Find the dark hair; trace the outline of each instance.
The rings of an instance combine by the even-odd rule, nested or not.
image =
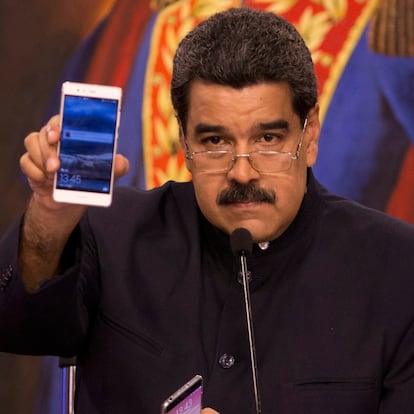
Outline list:
[[[273,13],[246,8],[237,8],[218,13],[203,21],[180,42],[174,58],[171,88],[172,102],[178,118],[185,132],[187,122],[189,89],[192,81],[197,80],[239,88],[264,82],[286,82],[291,88],[293,108],[303,122],[309,110],[317,103],[317,82],[310,53],[299,33],[290,23]]]

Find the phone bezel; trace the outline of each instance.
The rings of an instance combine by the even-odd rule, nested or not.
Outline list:
[[[203,391],[203,380],[201,375],[196,375],[181,387],[164,401],[161,406],[161,414],[169,414],[171,409],[174,409],[179,404],[187,397],[195,391],[201,387],[201,396]]]
[[[115,86],[92,84],[66,81],[62,84],[60,108],[60,127],[62,128],[64,105],[66,95],[75,96],[108,99],[113,99],[118,101],[118,108],[116,116],[116,122],[112,158],[116,155],[120,117],[122,93],[122,89]],[[107,207],[111,204],[112,198],[114,179],[114,162],[112,162],[111,174],[108,193],[57,188],[59,171],[54,174],[53,195],[54,200],[58,202]],[[58,157],[60,152],[60,142],[58,145]]]

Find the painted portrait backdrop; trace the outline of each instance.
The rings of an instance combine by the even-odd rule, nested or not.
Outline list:
[[[316,177],[331,190],[408,221],[414,223],[414,64],[414,0],[245,0],[185,0],[173,1],[117,0],[108,14],[79,46],[69,60],[59,80],[46,113],[55,114],[58,109],[60,81],[67,80],[109,84],[124,87],[124,97],[118,150],[131,160],[131,170],[117,184],[151,188],[169,179],[184,180],[189,178],[178,142],[178,130],[169,97],[169,86],[172,56],[180,39],[201,20],[216,12],[233,7],[245,6],[271,11],[283,16],[295,25],[311,50],[318,78],[322,127],[319,156],[315,169]],[[56,389],[42,392],[36,408],[43,413],[61,397]],[[56,384],[59,380],[54,359],[46,359],[41,384]]]
[[[215,12],[233,7],[244,6],[276,12],[292,22],[303,36],[312,53],[318,78],[322,125],[320,153],[315,169],[316,175],[331,190],[414,223],[414,197],[411,190],[414,178],[413,160],[414,130],[414,94],[410,87],[414,78],[414,0],[408,0],[311,0],[303,1],[281,0],[221,0],[142,1],[118,0],[108,18],[78,51],[71,61],[63,78],[113,84],[124,87],[125,96],[121,123],[119,149],[130,157],[132,164],[131,172],[118,183],[150,188],[171,179],[182,180],[189,177],[184,165],[183,155],[178,146],[178,131],[169,97],[172,57],[179,40],[201,20]],[[57,100],[52,112],[57,110]]]

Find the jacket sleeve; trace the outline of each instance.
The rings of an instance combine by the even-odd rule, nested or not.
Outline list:
[[[11,228],[0,241],[0,351],[14,353],[33,355],[53,355],[72,356],[77,354],[86,334],[97,298],[97,276],[94,261],[88,262],[87,257],[97,257],[90,253],[91,244],[82,240],[80,227],[76,229],[69,239],[61,260],[61,274],[57,275],[43,283],[35,293],[28,293],[25,288],[19,271],[18,256],[21,221]]]

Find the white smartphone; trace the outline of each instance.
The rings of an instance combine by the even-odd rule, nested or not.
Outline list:
[[[202,404],[203,381],[201,375],[196,375],[173,394],[165,400],[161,406],[161,414],[201,414]]]
[[[70,82],[62,83],[61,106],[60,113],[61,119],[61,135],[58,147],[58,153],[61,165],[55,176],[53,194],[54,199],[60,202],[99,206],[110,206],[112,199],[114,158],[116,151],[121,104],[122,91],[120,87]]]

